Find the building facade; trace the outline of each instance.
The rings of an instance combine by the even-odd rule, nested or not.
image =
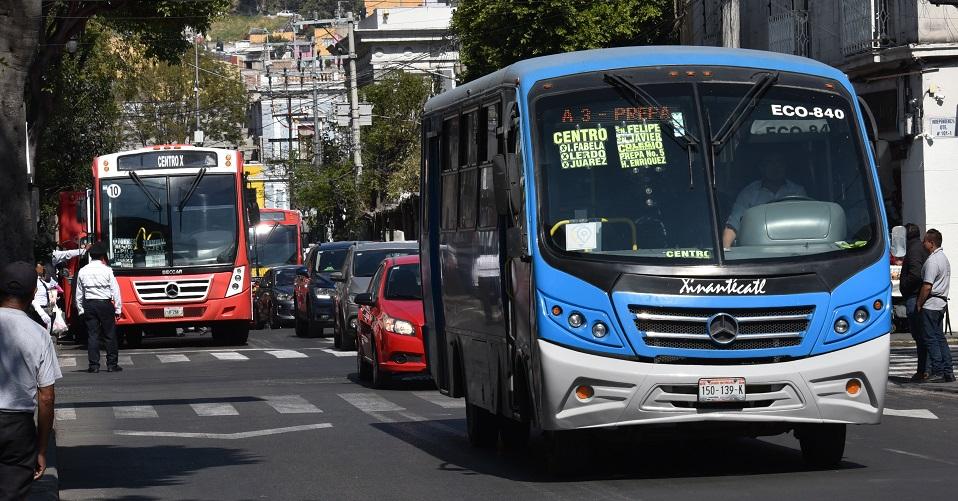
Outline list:
[[[953,203],[950,190],[958,184],[958,138],[955,125],[958,112],[958,8],[953,0],[678,0],[676,4],[682,44],[736,47],[773,51],[809,57],[841,69],[847,74],[873,115],[877,131],[876,151],[883,194],[890,225],[913,222],[924,229],[937,228],[946,235],[958,236],[958,204]]]

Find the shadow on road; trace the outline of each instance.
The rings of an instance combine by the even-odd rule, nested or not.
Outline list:
[[[404,441],[437,458],[437,472],[470,475],[480,474],[527,482],[556,482],[621,479],[657,479],[731,477],[807,472],[796,440],[794,448],[751,438],[705,439],[689,439],[687,435],[658,435],[654,438],[632,438],[625,434],[612,432],[593,434],[584,446],[576,475],[557,477],[549,474],[546,468],[546,441],[540,436],[533,438],[525,450],[507,450],[500,443],[498,449],[473,448],[466,439],[464,419],[371,424],[376,428]],[[843,461],[838,470],[865,468],[861,464]]]
[[[57,454],[61,464],[72,464],[69,473],[61,472],[60,489],[95,489],[140,488],[187,484],[191,474],[211,468],[256,464],[263,462],[259,457],[240,450],[216,447],[193,447],[172,445],[133,447],[102,445],[85,445],[87,446],[58,447]],[[151,499],[138,496],[122,499]]]

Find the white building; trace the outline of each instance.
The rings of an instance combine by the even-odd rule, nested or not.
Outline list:
[[[949,235],[958,237],[958,206],[951,198],[951,190],[958,185],[958,141],[955,126],[958,111],[958,8],[953,0],[678,0],[677,4],[682,44],[739,47],[774,51],[806,56],[839,68],[847,74],[874,115],[878,131],[879,173],[890,224],[913,222],[925,229],[933,227],[943,231],[947,242]]]

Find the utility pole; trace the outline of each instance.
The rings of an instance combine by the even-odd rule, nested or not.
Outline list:
[[[351,119],[353,151],[354,163],[356,167],[356,173],[357,179],[361,177],[363,165],[361,154],[361,141],[359,116],[358,90],[356,68],[356,52],[354,31],[355,21],[354,14],[348,11],[347,16],[348,25],[349,73]]]
[[[321,124],[318,105],[318,84],[316,72],[314,64],[313,71],[313,78],[312,99],[314,134],[313,157],[313,166],[318,173],[321,166],[323,157],[323,149],[321,133]]]
[[[194,68],[195,72],[194,79],[195,109],[195,128],[193,140],[193,144],[203,144],[203,136],[201,131],[200,118],[200,107],[199,84],[199,64],[198,47],[201,42],[202,38],[199,34],[194,37],[194,49],[195,57]]]
[[[287,164],[286,168],[287,188],[287,192],[289,201],[290,209],[293,209],[292,192],[292,182],[291,182],[293,163],[293,136],[292,103],[291,94],[289,90],[288,77],[288,69],[284,69],[284,85],[287,98],[287,115],[288,137],[287,142],[288,146],[287,151]]]

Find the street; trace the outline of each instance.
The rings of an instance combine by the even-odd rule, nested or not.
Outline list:
[[[786,499],[898,499],[919,493],[930,498],[950,498],[958,484],[958,394],[947,386],[900,384],[913,359],[911,348],[894,347],[886,415],[881,426],[850,427],[842,468],[830,471],[807,471],[803,465],[796,440],[790,435],[763,439],[711,437],[700,439],[672,435],[625,442],[598,435],[581,476],[556,478],[545,472],[541,440],[534,439],[528,452],[474,449],[466,442],[463,400],[445,398],[421,378],[401,381],[384,390],[374,390],[357,381],[355,356],[332,349],[330,338],[300,339],[289,329],[252,331],[247,347],[217,348],[207,336],[146,339],[141,349],[121,350],[122,373],[85,373],[85,352],[72,344],[59,347],[65,377],[57,384],[57,455],[62,499],[369,499],[377,497],[412,499],[702,499],[741,499],[746,492],[750,497]]]

